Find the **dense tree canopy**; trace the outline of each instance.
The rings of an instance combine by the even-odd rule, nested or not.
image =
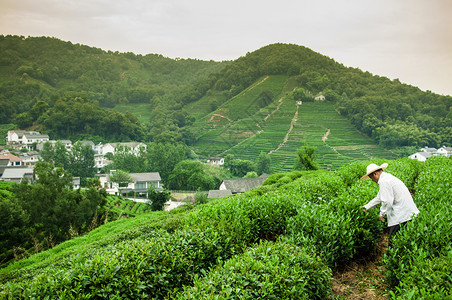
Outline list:
[[[33,247],[37,250],[48,248],[69,238],[73,232],[82,233],[88,231],[93,219],[101,218],[103,214],[103,207],[106,202],[106,190],[98,190],[93,186],[88,186],[86,190],[73,190],[73,176],[62,168],[46,162],[37,162],[34,171],[34,183],[30,184],[25,181],[19,184],[2,185],[0,191],[0,212],[2,219],[0,227],[0,265],[13,257],[13,248],[21,248],[25,250]]]

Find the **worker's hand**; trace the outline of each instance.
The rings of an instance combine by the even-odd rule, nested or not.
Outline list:
[[[363,207],[362,210],[363,212],[367,212],[367,209]]]
[[[383,216],[379,216],[380,219],[383,223],[384,221],[384,217]]]

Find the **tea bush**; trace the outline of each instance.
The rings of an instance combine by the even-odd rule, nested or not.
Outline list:
[[[287,232],[297,243],[302,244],[307,240],[311,241],[327,264],[331,267],[335,268],[349,261],[355,257],[361,257],[369,254],[374,251],[379,237],[382,231],[382,226],[375,215],[367,214],[362,211],[362,203],[359,201],[353,201],[352,197],[344,195],[340,201],[350,201],[345,205],[336,205],[338,201],[331,202],[330,205],[307,205],[299,210],[297,215],[289,220]]]
[[[291,184],[285,186],[285,189],[292,189],[301,195],[298,196],[307,201],[317,203],[327,202],[336,197],[345,191],[345,188],[343,182],[339,176],[337,176],[333,173],[319,173],[317,176],[309,178],[302,178],[295,181]]]
[[[234,257],[209,272],[203,277],[195,277],[194,287],[185,287],[183,292],[179,293],[177,299],[327,299],[332,298],[331,287],[331,270],[322,263],[320,259],[307,251],[290,243],[279,242],[275,243],[265,241],[254,247],[250,248],[243,254]]]
[[[432,157],[421,166],[415,189],[414,200],[420,211],[419,215],[406,225],[394,238],[393,248],[389,249],[385,262],[388,272],[387,277],[389,282],[395,289],[394,297],[401,297],[405,294],[422,295],[430,293],[437,295],[443,293],[437,289],[446,289],[451,286],[452,262],[450,252],[452,248],[452,236],[450,232],[452,225],[452,160],[442,157]]]
[[[203,232],[182,230],[170,234],[165,231],[154,231],[149,233],[149,237],[128,240],[91,250],[82,254],[73,256],[63,262],[64,268],[59,271],[55,266],[42,270],[40,274],[34,278],[20,282],[11,282],[6,285],[3,292],[5,296],[14,299],[35,298],[109,298],[118,299],[127,298],[132,299],[147,298],[162,299],[174,293],[184,285],[191,285],[193,281],[193,276],[216,264],[218,260],[223,260],[231,257],[230,244],[213,230],[207,230]]]
[[[105,224],[87,235],[65,242],[50,250],[20,261],[0,270],[0,298],[12,299],[79,298],[134,298],[224,299],[280,298],[325,299],[331,296],[331,268],[335,269],[354,259],[364,257],[374,252],[384,226],[378,217],[378,209],[363,213],[362,206],[377,195],[379,186],[369,180],[359,181],[369,161],[351,164],[335,172],[304,172],[274,177],[274,182],[244,194],[213,200],[201,205],[187,205],[168,212],[154,212]],[[385,260],[389,280],[392,284],[391,297],[397,299],[439,299],[451,292],[452,210],[450,203],[452,187],[452,159],[431,158],[424,164],[404,159],[390,162],[387,171],[402,179],[414,193],[414,199],[421,213],[397,234]],[[385,160],[373,160],[378,165]]]
[[[215,203],[215,205],[206,205],[202,207],[197,211],[189,215],[187,219],[187,226],[204,230],[210,228],[214,228],[220,233],[231,238],[232,241],[240,247],[244,247],[254,243],[261,239],[273,239],[285,231],[287,219],[296,214],[296,210],[293,201],[278,193],[274,193],[269,195],[249,197],[246,195],[240,195],[235,197],[231,197],[226,201],[220,201]]]

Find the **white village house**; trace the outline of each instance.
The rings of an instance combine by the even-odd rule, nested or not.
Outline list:
[[[147,145],[143,143],[139,142],[125,142],[121,143],[113,143],[99,144],[94,147],[95,153],[95,166],[100,173],[101,169],[112,162],[105,157],[106,154],[110,153],[114,154],[118,149],[123,148],[128,149],[128,152],[133,154],[137,156],[143,151],[147,151]]]
[[[448,147],[444,146],[438,149],[429,147],[427,147],[421,148],[420,151],[413,154],[409,156],[409,158],[418,160],[419,161],[426,161],[429,157],[436,156],[441,156],[450,157],[452,154],[452,147]]]
[[[49,136],[35,131],[15,130],[10,130],[7,134],[7,145],[12,147],[19,148],[25,148],[29,150],[33,150],[34,146],[45,142],[49,140]]]
[[[158,172],[151,172],[149,173],[130,173],[129,175],[133,178],[133,182],[124,187],[119,187],[119,184],[111,181],[108,174],[103,174],[99,175],[99,179],[101,183],[102,188],[105,188],[109,194],[119,195],[120,191],[124,195],[132,191],[137,196],[147,197],[147,190],[151,187],[158,190],[163,188],[160,175]],[[114,170],[110,171],[114,173]]]

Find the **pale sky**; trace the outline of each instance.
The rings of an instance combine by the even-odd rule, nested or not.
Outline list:
[[[6,35],[10,34],[28,36],[47,36],[108,50],[141,54],[157,53],[167,57],[195,58],[205,60],[234,60],[269,44],[276,43],[290,43],[304,46],[336,60],[348,67],[353,67],[392,79],[399,78],[401,82],[444,95],[452,95],[452,0],[252,0],[97,0],[0,0],[0,34]]]

